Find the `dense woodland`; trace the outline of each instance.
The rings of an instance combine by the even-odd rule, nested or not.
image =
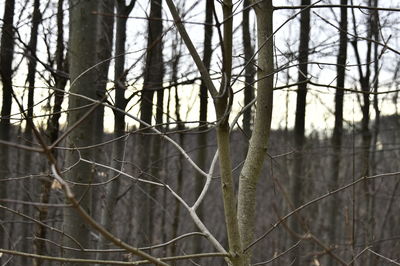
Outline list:
[[[1,113],[0,128],[0,265],[260,265],[400,265],[400,120],[398,106],[400,82],[400,5],[397,1],[359,0],[307,0],[285,1],[259,0],[68,0],[39,1],[1,0],[0,5],[1,42],[0,47]]]

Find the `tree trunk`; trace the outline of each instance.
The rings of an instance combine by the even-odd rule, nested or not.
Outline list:
[[[294,169],[293,171],[291,192],[292,196],[292,201],[295,207],[297,207],[304,203],[305,192],[306,194],[305,188],[311,184],[306,184],[306,179],[304,175],[305,171],[305,166],[303,158],[303,150],[305,142],[305,126],[306,104],[307,87],[308,63],[310,32],[310,9],[306,8],[301,14],[300,21],[300,37],[298,61],[299,61],[298,82],[299,83],[297,93],[296,110],[294,132],[296,155],[294,162]],[[292,218],[291,223],[291,228],[297,233],[302,233],[298,220]],[[294,266],[301,265],[300,256],[300,249],[296,249],[294,253],[295,259]],[[301,5],[306,6],[310,5],[310,0],[302,0]]]
[[[128,6],[125,5],[125,0],[120,0],[116,2],[117,13],[116,24],[115,51],[114,80],[115,92],[115,107],[125,111],[127,101],[125,98],[125,92],[126,88],[125,84],[126,80],[126,75],[124,70],[125,64],[126,24],[127,26],[127,19],[135,4],[136,0],[132,0]],[[106,198],[104,203],[104,207],[102,211],[102,224],[108,231],[112,232],[113,224],[113,215],[117,202],[118,193],[120,185],[120,178],[117,178],[106,187]],[[113,142],[112,160],[111,164],[114,169],[122,170],[123,166],[122,162],[124,158],[125,150],[125,139],[120,139]],[[121,137],[125,134],[125,113],[115,110],[114,113],[114,138],[117,139]],[[102,248],[107,248],[105,240],[102,237],[99,247]],[[107,259],[107,253],[103,253],[100,257],[103,259]],[[114,171],[110,171],[109,176],[113,176],[118,175]]]
[[[153,108],[153,100],[154,92],[162,89],[163,74],[162,55],[162,0],[151,0],[150,17],[148,24],[148,31],[147,52],[145,69],[143,86],[141,98],[141,104],[140,108],[141,112],[141,120],[148,124],[152,124]],[[151,241],[151,237],[152,227],[151,223],[152,215],[152,209],[150,205],[150,200],[148,194],[150,194],[152,190],[148,185],[142,185],[143,191],[140,195],[139,200],[141,203],[141,207],[138,214],[138,228],[140,228],[138,239],[138,245],[149,244]],[[141,151],[148,150],[152,143],[152,138],[149,136],[143,136],[140,149]],[[152,163],[147,156],[142,156],[141,168],[146,169]],[[146,128],[142,123],[140,128]],[[157,119],[161,119],[159,115]]]
[[[100,0],[99,3],[99,12],[97,16],[97,30],[96,63],[100,63],[96,68],[97,73],[96,92],[97,99],[101,100],[105,97],[107,88],[109,67],[110,65],[110,59],[112,55],[113,45],[114,23],[114,16],[109,14],[114,14],[114,0]],[[101,220],[101,208],[98,204],[101,202],[105,192],[103,187],[97,186],[93,188],[92,201],[92,216],[97,220]],[[104,106],[100,105],[95,111],[95,122],[98,128],[97,132],[94,136],[93,143],[101,143],[104,135]],[[109,163],[106,161],[106,157],[104,146],[99,146],[95,148],[95,153],[94,160],[99,163],[104,164]],[[94,178],[94,182],[100,182],[104,181],[103,169],[96,169]]]
[[[347,7],[341,7],[340,12],[341,16],[339,28],[340,28],[339,37],[340,35],[339,44],[339,52],[337,58],[337,78],[335,98],[335,122],[332,139],[333,155],[331,163],[331,184],[329,189],[332,190],[338,188],[339,184],[340,165],[343,128],[343,106],[345,78],[345,68],[347,57],[347,30],[348,26],[347,19]],[[332,245],[336,245],[337,232],[343,227],[337,224],[339,197],[335,195],[331,198],[329,224],[329,238]],[[348,0],[341,0],[340,4],[344,6],[347,5]],[[334,265],[333,259],[329,258],[329,265]]]
[[[31,30],[29,43],[27,47],[28,70],[26,82],[28,86],[27,120],[25,125],[24,138],[26,142],[26,145],[31,146],[33,142],[33,136],[32,127],[34,112],[34,103],[35,81],[37,61],[36,56],[38,33],[38,28],[42,18],[42,15],[40,9],[40,0],[35,0],[33,4],[33,10]],[[24,201],[32,200],[33,195],[36,195],[36,191],[33,189],[37,187],[33,180],[26,179],[22,183],[23,188],[20,191],[24,191],[23,198]],[[31,165],[33,153],[24,151],[23,171],[27,176],[32,170]],[[27,215],[32,215],[31,209],[27,204],[23,208],[23,212]],[[23,246],[23,250],[29,253],[30,246],[28,241],[24,241]],[[24,226],[22,235],[27,235],[31,228],[28,226]],[[34,249],[37,250],[37,247],[44,243],[40,240],[36,240],[34,243]],[[41,265],[43,261],[34,259],[34,265]],[[27,258],[22,258],[23,265],[27,263]]]
[[[242,34],[242,38],[244,53],[244,63],[247,64],[245,71],[245,77],[244,100],[244,107],[248,104],[253,100],[254,96],[254,76],[256,72],[254,60],[252,58],[254,52],[251,41],[250,27],[249,18],[250,8],[249,8],[251,1],[249,0],[244,0],[243,5],[244,10],[243,11]],[[243,115],[243,130],[247,136],[251,136],[251,128],[252,112],[252,108],[248,108]]]
[[[14,34],[13,25],[15,1],[13,0],[6,0],[5,2],[0,51],[0,75],[2,83],[2,104],[0,126],[0,139],[6,141],[10,141],[10,119],[12,100],[12,65],[14,46],[13,38]],[[0,144],[1,151],[0,154],[0,178],[3,179],[7,178],[10,173],[9,168],[9,149],[7,145]],[[7,247],[4,228],[0,228],[0,245]],[[0,187],[0,198],[7,198],[7,187],[5,182]],[[4,212],[0,212],[0,220],[3,221],[5,217]]]
[[[259,51],[258,57],[257,84],[257,101],[253,132],[250,141],[249,148],[239,179],[238,206],[238,217],[242,248],[246,248],[253,240],[255,227],[256,199],[256,191],[257,185],[262,168],[265,159],[271,124],[273,100],[274,61],[273,50],[273,12],[272,1],[264,1],[266,2],[256,4],[254,8],[257,20],[257,35]],[[251,251],[246,252],[246,265],[250,264],[251,260]]]
[[[95,100],[98,99],[95,86],[97,79],[96,72],[92,70],[85,73],[85,75],[80,76],[82,73],[95,64],[96,54],[96,39],[97,17],[93,12],[97,11],[98,5],[98,1],[93,0],[83,1],[70,0],[70,44],[69,55],[70,63],[69,68],[71,83],[70,92],[85,96]],[[93,145],[93,136],[99,134],[98,128],[94,121],[94,115],[92,114],[82,122],[68,135],[66,146],[71,149],[66,152],[66,167],[72,166],[79,160],[78,153],[72,149],[77,147]],[[85,248],[90,247],[90,228],[76,212],[74,208],[65,208],[63,228],[64,232],[72,236]],[[94,175],[91,166],[85,163],[80,162],[67,172],[65,176],[67,180],[80,183],[91,183]],[[68,126],[74,125],[88,110],[82,107],[90,102],[79,97],[70,95],[69,100],[69,109],[74,111],[69,112],[68,119]],[[79,201],[81,206],[87,212],[91,215],[91,189],[89,185],[76,185],[72,188],[75,196]],[[65,250],[65,257],[84,257],[88,258],[90,255],[86,253],[82,254],[78,252],[69,250]],[[92,149],[85,149],[80,151],[79,155],[83,158],[92,160],[94,155]],[[64,245],[76,248],[76,244],[68,239],[64,238]]]
[[[64,23],[63,25],[64,17],[64,0],[59,0],[57,8],[57,39],[55,57],[57,71],[54,76],[56,90],[54,93],[54,100],[52,112],[47,122],[47,133],[50,143],[52,143],[57,140],[59,132],[59,119],[61,115],[61,107],[64,95],[63,94],[68,79],[65,76],[65,71],[67,67],[66,58],[64,58]],[[51,190],[51,180],[42,180],[40,187],[40,203],[48,204],[50,200]],[[38,207],[37,220],[44,222],[48,217],[48,206],[42,206]],[[42,239],[46,239],[47,235],[47,228],[38,224],[35,231],[35,236]],[[35,253],[45,255],[46,251],[45,241],[35,241]],[[52,152],[54,157],[57,158],[57,150],[53,148]],[[42,262],[38,260],[38,266]]]
[[[370,159],[371,137],[371,132],[369,127],[370,119],[370,90],[371,70],[369,62],[371,62],[372,56],[372,44],[369,40],[367,43],[365,73],[363,70],[357,40],[350,42],[353,46],[359,74],[359,78],[362,94],[361,113],[362,111],[361,130],[361,165],[360,176],[368,176],[370,173]],[[364,180],[361,195],[357,205],[358,209],[354,212],[359,215],[358,219],[365,221],[362,225],[362,229],[363,233],[362,238],[365,245],[369,245],[372,238],[372,233],[370,225],[371,215],[371,205],[372,199],[370,191],[370,181]],[[372,14],[370,14],[368,18],[368,27],[367,38],[372,40],[373,34],[373,23]],[[361,258],[361,264],[366,265],[371,256],[365,256]],[[355,16],[353,12],[353,23],[355,23]],[[370,7],[372,4],[371,0],[368,2]],[[354,30],[357,37],[356,28]]]

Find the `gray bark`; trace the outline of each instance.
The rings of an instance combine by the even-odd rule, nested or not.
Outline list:
[[[136,0],[132,0],[129,5],[125,6],[125,0],[120,0],[116,2],[117,16],[115,46],[115,56],[114,75],[115,97],[115,107],[125,111],[127,100],[125,94],[125,77],[126,75],[124,70],[125,62],[125,55],[126,29],[127,19],[135,4]],[[106,197],[102,214],[101,220],[104,227],[111,232],[113,227],[114,209],[117,203],[118,192],[120,185],[120,180],[118,177],[106,187]],[[113,168],[122,170],[123,164],[120,162],[123,160],[125,152],[125,139],[119,139],[113,143],[112,160],[111,164]],[[123,136],[125,132],[125,114],[119,111],[114,111],[114,138],[119,138]],[[102,238],[98,247],[103,248],[107,247],[105,239]],[[100,257],[103,259],[107,259],[107,254],[103,253]],[[108,175],[113,176],[117,174],[112,170]]]
[[[96,54],[96,38],[97,16],[92,12],[97,11],[98,1],[93,0],[85,1],[80,1],[70,0],[70,38],[69,55],[70,63],[69,68],[71,83],[70,91],[93,99],[97,99],[95,84],[97,80],[96,72],[92,70],[81,76],[80,75],[95,64]],[[77,147],[92,145],[94,136],[98,128],[94,121],[94,115],[92,114],[81,123],[68,135],[66,146],[72,149],[66,152],[66,167],[70,167],[78,161],[78,153],[73,149]],[[64,216],[63,229],[65,233],[74,237],[82,246],[86,248],[90,247],[90,228],[76,212],[74,208],[64,208]],[[74,182],[85,183],[87,184],[92,182],[94,174],[90,165],[80,162],[65,174],[66,179]],[[91,189],[90,185],[76,185],[72,188],[75,197],[85,211],[91,214]],[[72,126],[87,112],[87,108],[74,110],[68,113],[68,126]],[[90,103],[90,102],[79,97],[75,96],[69,96],[69,109],[75,109]],[[86,253],[82,254],[78,252],[69,250],[65,250],[65,257],[83,257],[88,258],[90,255]],[[91,149],[80,150],[80,156],[86,159],[93,159],[93,153]],[[76,248],[76,244],[68,239],[64,238],[64,245]]]
[[[238,206],[238,217],[242,247],[245,248],[252,242],[254,236],[256,213],[256,193],[257,185],[265,158],[270,131],[272,114],[273,100],[274,59],[273,52],[273,10],[271,0],[254,5],[254,9],[256,13],[257,23],[257,35],[259,51],[257,63],[259,67],[257,71],[257,104],[253,132],[251,137],[247,154],[239,179]],[[250,264],[251,260],[251,251],[246,254],[246,265]]]

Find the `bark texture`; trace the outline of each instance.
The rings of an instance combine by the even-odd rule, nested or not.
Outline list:
[[[238,206],[238,216],[242,247],[245,248],[251,243],[254,237],[256,206],[256,193],[257,185],[265,158],[266,154],[270,131],[273,102],[274,57],[273,56],[273,9],[271,1],[265,1],[254,6],[257,22],[257,36],[259,52],[257,62],[259,67],[257,71],[257,104],[253,132],[250,139],[249,148],[239,179]],[[251,253],[246,253],[246,263],[250,264]]]
[[[0,49],[0,74],[2,85],[2,104],[0,126],[0,140],[9,141],[10,137],[10,119],[12,100],[12,66],[14,46],[14,42],[13,38],[14,34],[13,26],[15,2],[14,0],[7,0],[5,1]],[[9,149],[7,145],[0,144],[1,151],[0,154],[0,179],[7,178],[10,172],[9,169]],[[7,188],[4,182],[4,184],[0,186],[0,198],[7,198]],[[0,244],[5,247],[9,245],[1,242],[6,241],[4,229],[0,228]],[[4,221],[4,212],[0,212],[0,220]]]
[[[70,0],[70,38],[69,55],[70,61],[69,70],[71,82],[70,92],[85,96],[96,100],[96,83],[97,77],[96,73],[93,69],[81,75],[85,71],[94,66],[96,57],[96,37],[97,17],[94,13],[98,7],[98,1],[93,0],[85,1],[80,1]],[[67,137],[67,147],[72,149],[66,152],[66,168],[74,165],[79,159],[78,153],[73,149],[85,146],[92,145],[94,137],[98,128],[94,121],[94,115],[92,114],[78,125]],[[63,228],[66,234],[73,236],[84,248],[90,247],[90,228],[76,212],[74,208],[65,208]],[[93,180],[94,172],[88,163],[79,162],[66,173],[65,178],[71,181],[86,184],[90,184]],[[90,102],[72,94],[69,98],[69,109],[75,110],[68,113],[68,126],[71,127],[88,111],[88,108],[78,108],[89,104]],[[87,213],[91,214],[91,189],[90,185],[74,185],[73,190],[75,197],[79,202],[81,206]],[[89,257],[90,255],[86,253],[84,254],[69,250],[65,250],[65,257]],[[93,153],[91,149],[80,150],[79,154],[82,158],[93,160]],[[77,248],[75,243],[65,237],[64,245]]]

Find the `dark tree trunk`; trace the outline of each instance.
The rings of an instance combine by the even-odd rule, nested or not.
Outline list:
[[[160,122],[162,109],[161,104],[162,99],[160,90],[162,90],[163,72],[162,45],[162,0],[152,0],[150,8],[150,18],[148,24],[148,33],[147,48],[146,63],[144,73],[144,79],[141,100],[141,120],[148,124],[152,124],[153,108],[153,103],[154,91],[158,92],[158,101],[156,115],[156,122]],[[138,245],[149,244],[152,238],[152,226],[153,212],[150,201],[149,195],[154,195],[154,189],[148,185],[139,184],[142,188],[142,192],[140,192],[139,201],[141,204],[138,215],[141,219],[138,219],[138,228],[142,228],[138,233]],[[143,136],[140,151],[149,150],[154,151],[159,151],[152,140],[151,136]],[[150,158],[147,156],[142,156],[141,168],[153,171],[149,166],[159,157],[158,152],[154,152]],[[141,129],[147,126],[141,124]]]
[[[3,23],[0,48],[0,74],[2,85],[2,104],[0,126],[0,139],[6,141],[10,141],[10,119],[12,100],[12,65],[14,46],[14,39],[13,41],[14,34],[13,25],[15,1],[13,0],[6,0],[4,10]],[[1,151],[0,154],[0,178],[2,179],[7,178],[10,172],[9,169],[9,150],[7,145],[0,144]],[[7,247],[4,228],[0,228],[0,245]],[[5,182],[0,187],[0,198],[7,198],[7,187]],[[4,220],[5,216],[3,210],[0,213],[0,220]]]
[[[298,82],[296,108],[294,132],[296,155],[294,163],[294,169],[292,177],[292,200],[295,207],[299,206],[304,202],[306,184],[306,180],[304,176],[305,170],[305,166],[303,158],[303,150],[305,142],[305,125],[306,105],[308,66],[310,31],[310,9],[308,8],[301,13],[300,22],[300,37],[298,61],[299,61]],[[294,231],[301,234],[301,228],[299,224],[299,221],[294,219],[291,224]],[[296,249],[294,253],[296,257],[295,264],[293,265],[301,265],[302,261],[300,259],[300,250]],[[310,0],[302,0],[300,5],[310,6]]]
[[[242,34],[242,38],[244,53],[244,60],[247,65],[245,69],[245,78],[244,101],[244,107],[248,104],[253,100],[254,96],[254,77],[256,72],[254,59],[252,59],[254,52],[252,45],[251,39],[249,19],[250,7],[250,0],[244,0],[243,4],[244,12],[243,10]],[[243,129],[247,136],[251,136],[251,128],[252,112],[252,108],[248,108],[243,115]]]
[[[162,89],[163,68],[162,61],[162,12],[162,4],[161,0],[151,0],[150,17],[148,24],[148,31],[147,52],[143,87],[141,101],[141,120],[149,124],[151,124],[153,113],[153,100],[154,92]],[[142,129],[145,126],[141,125]]]
[[[55,56],[56,66],[56,71],[54,77],[56,89],[54,93],[54,100],[52,112],[47,123],[47,134],[51,143],[57,140],[59,132],[59,119],[61,115],[61,107],[63,100],[65,88],[67,81],[65,70],[67,69],[66,59],[64,55],[65,50],[64,43],[64,27],[63,23],[64,19],[64,0],[59,0],[57,8],[57,39]],[[46,204],[50,202],[51,180],[42,180],[40,190],[40,202]],[[48,207],[44,206],[38,208],[37,219],[42,222],[48,219]],[[47,235],[46,227],[39,225],[36,226],[35,236],[42,239],[46,239]],[[35,241],[36,254],[46,254],[46,249],[45,242],[41,241]],[[56,149],[51,150],[56,159],[58,154]]]
[[[37,64],[36,55],[38,35],[38,28],[42,18],[42,15],[40,9],[40,0],[35,0],[33,4],[33,10],[30,40],[26,50],[26,53],[28,61],[28,70],[26,82],[28,86],[28,95],[27,118],[24,134],[24,138],[28,146],[32,145],[33,139],[32,125],[33,121],[35,83],[36,69]],[[21,191],[24,191],[23,200],[27,201],[32,200],[32,196],[36,194],[34,190],[37,186],[32,181],[28,179],[23,181]],[[28,175],[32,170],[31,166],[32,158],[32,153],[28,152],[25,152],[23,158],[23,172]],[[23,251],[29,252],[30,246],[28,241],[24,241],[23,246]],[[29,206],[23,206],[23,212],[28,215],[32,215]],[[30,226],[23,226],[24,236],[30,231]],[[41,265],[43,261],[39,260],[34,260],[34,265]],[[27,263],[27,259],[23,257],[22,261],[25,265]],[[43,241],[34,241],[36,250],[38,243]]]
[[[372,57],[372,42],[368,41],[367,43],[365,71],[363,71],[361,59],[359,50],[357,40],[353,40],[352,43],[358,67],[359,78],[362,94],[361,113],[362,111],[361,130],[361,159],[360,157],[361,165],[361,170],[360,172],[361,176],[368,176],[370,173],[370,152],[372,136],[369,125],[370,121],[370,106],[371,102],[370,98],[371,76],[371,69],[370,64]],[[363,190],[360,194],[359,199],[357,204],[358,208],[355,212],[355,214],[360,216],[356,218],[364,221],[361,226],[363,233],[362,238],[365,245],[368,245],[373,239],[373,216],[372,209],[374,198],[371,183],[366,180],[363,184]],[[374,19],[373,10],[371,10],[368,19],[368,25],[367,39],[373,39],[374,23]],[[366,265],[368,260],[371,260],[372,256],[365,256],[361,259],[361,263]],[[369,0],[367,5],[372,6],[372,0]],[[355,24],[355,16],[353,11],[353,24]],[[358,36],[356,30],[355,31],[356,36]],[[358,243],[354,243],[355,246]]]
[[[128,17],[135,4],[136,0],[132,0],[129,5],[125,6],[125,0],[120,0],[116,2],[117,13],[116,24],[115,51],[114,80],[115,92],[115,105],[118,109],[125,110],[127,104],[127,100],[125,97],[126,83],[126,75],[124,70],[125,62],[126,27]],[[120,170],[123,168],[122,160],[124,159],[125,149],[125,139],[120,139],[125,133],[125,114],[121,111],[114,110],[114,138],[118,140],[113,143],[112,160],[111,164],[113,168]],[[105,228],[111,232],[113,227],[113,215],[117,200],[120,183],[120,178],[117,178],[107,186],[103,212],[102,213],[102,223]],[[107,248],[105,239],[101,239],[99,247],[102,248]],[[119,175],[112,170],[108,175],[113,176]],[[107,253],[103,253],[100,257],[103,259],[107,259]]]
[[[339,185],[339,181],[341,154],[343,127],[343,108],[345,77],[345,68],[347,57],[347,46],[348,42],[347,33],[348,26],[347,19],[347,8],[343,6],[340,10],[341,18],[340,16],[339,46],[339,50],[337,58],[337,78],[335,98],[335,122],[332,139],[333,153],[333,157],[331,163],[331,181],[330,190],[336,189]],[[331,245],[336,245],[337,232],[343,227],[338,223],[338,210],[339,198],[335,195],[331,198],[329,225],[329,237]],[[347,5],[348,0],[341,0],[340,5]],[[331,258],[329,264],[333,265],[334,262]]]

